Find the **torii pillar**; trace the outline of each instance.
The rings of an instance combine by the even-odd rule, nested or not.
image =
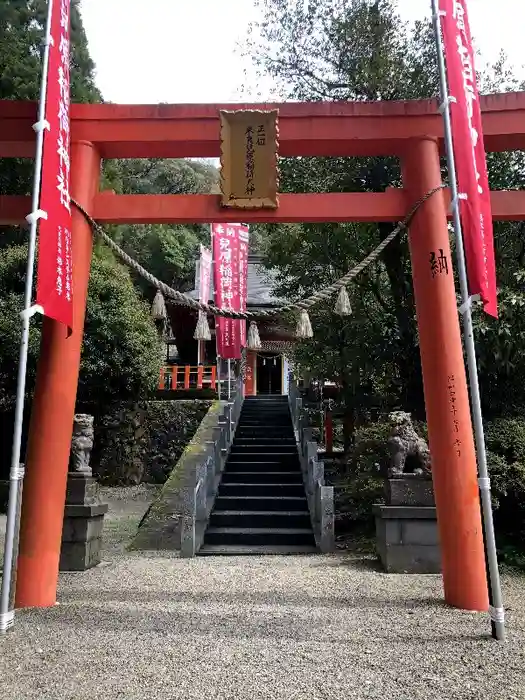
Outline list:
[[[16,588],[16,607],[47,607],[55,604],[57,587],[67,480],[76,398],[93,241],[90,227],[81,214],[72,208],[72,225],[73,333],[68,339],[65,326],[45,317],[43,324],[41,346],[29,431],[22,504]],[[71,148],[71,194],[89,213],[99,183],[101,159],[93,145],[87,142],[73,142]]]
[[[488,594],[477,473],[477,466],[462,346],[444,197],[441,191],[431,197],[419,208],[410,227],[409,242],[418,325],[426,410],[441,554],[445,602],[461,609],[484,611],[488,609]],[[403,180],[408,197],[407,204],[412,204],[442,182],[438,145],[434,139],[409,140],[402,162]]]

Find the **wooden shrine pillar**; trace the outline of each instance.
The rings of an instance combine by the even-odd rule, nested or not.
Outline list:
[[[256,364],[257,356],[256,352],[248,350],[246,352],[246,366],[245,389],[245,396],[255,396],[257,392],[256,391]]]
[[[41,346],[29,432],[23,493],[16,590],[16,607],[45,607],[55,605],[56,599],[67,479],[80,361],[93,242],[91,228],[80,213],[72,206],[73,333],[68,339],[65,326],[45,317],[43,324]],[[93,145],[87,142],[75,142],[71,148],[71,194],[89,213],[99,182],[101,160]]]
[[[471,610],[488,610],[488,595],[477,474],[477,467],[462,346],[444,197],[439,191],[423,204],[416,214],[410,227],[409,242],[412,265],[430,449],[432,458],[432,471],[440,542],[445,602],[456,607]],[[404,185],[410,206],[442,182],[438,145],[433,139],[422,139],[409,142],[402,163]]]

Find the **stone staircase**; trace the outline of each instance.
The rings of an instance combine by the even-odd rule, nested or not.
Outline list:
[[[317,552],[287,397],[283,396],[263,396],[245,398],[236,433],[224,471],[216,500],[199,555],[265,554],[283,554]]]

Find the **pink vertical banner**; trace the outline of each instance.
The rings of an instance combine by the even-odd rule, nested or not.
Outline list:
[[[463,226],[464,240],[470,294],[479,294],[484,304],[486,314],[497,317],[497,293],[492,218],[488,177],[482,127],[482,123],[474,60],[474,52],[468,18],[466,0],[439,0],[439,5],[443,35],[449,87],[452,134],[460,199],[460,212]]]
[[[215,303],[218,308],[236,311],[240,311],[239,276],[239,224],[212,224],[211,229],[214,270]],[[223,359],[241,359],[241,346],[240,327],[238,321],[220,316],[216,320],[216,333],[217,355]]]
[[[41,218],[39,224],[36,304],[42,307],[44,315],[64,324],[71,330],[73,322],[73,299],[70,188],[70,0],[53,0],[51,11],[51,44],[49,48],[49,65],[47,83],[45,117],[47,124],[44,134],[40,203],[40,208],[45,214],[45,218]]]
[[[239,228],[239,285],[240,311],[246,311],[247,299],[248,265],[249,243],[249,231],[248,226],[242,225]],[[246,332],[247,324],[246,320],[239,320],[238,323],[240,327],[240,336],[241,348],[246,347]]]

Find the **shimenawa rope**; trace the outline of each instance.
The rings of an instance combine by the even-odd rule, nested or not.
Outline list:
[[[150,273],[116,244],[104,230],[75,199],[71,198],[72,203],[88,222],[93,230],[124,263],[135,271],[147,281],[161,291],[164,296],[179,304],[217,316],[221,316],[234,319],[251,319],[269,317],[292,311],[306,311],[320,301],[327,300],[378,258],[383,251],[401,232],[407,229],[413,217],[419,208],[431,197],[446,186],[442,184],[429,191],[414,204],[407,215],[377,247],[357,265],[341,278],[329,286],[322,290],[317,291],[308,298],[269,310],[260,309],[255,312],[248,311],[242,312],[221,308],[198,301],[186,294],[173,289]]]

